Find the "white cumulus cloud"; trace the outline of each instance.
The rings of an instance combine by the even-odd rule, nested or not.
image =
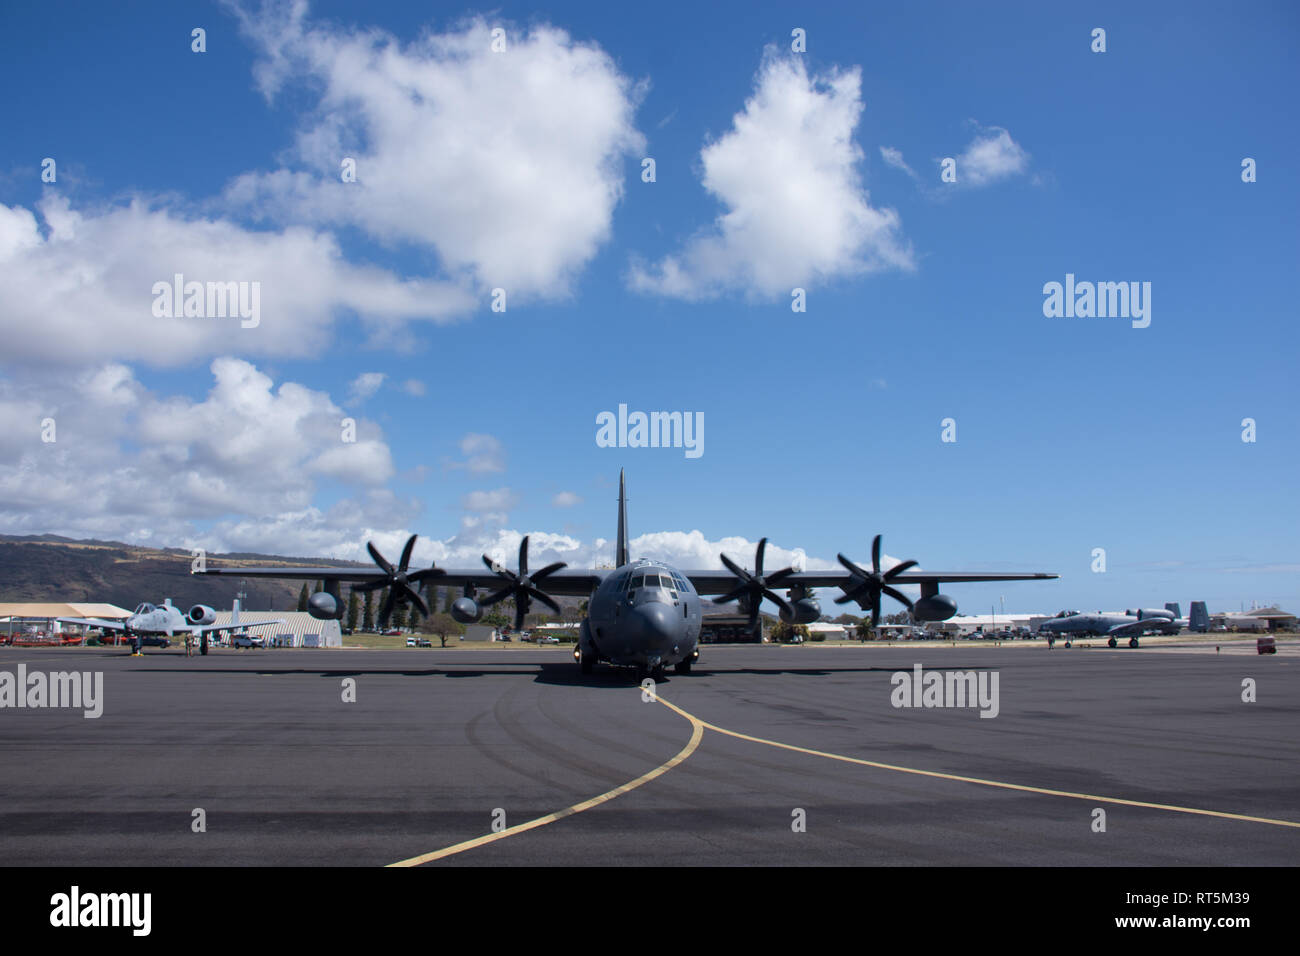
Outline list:
[[[754,93],[734,117],[731,130],[702,149],[703,185],[725,208],[712,226],[687,240],[681,252],[653,264],[633,262],[629,281],[636,290],[687,299],[711,298],[735,290],[766,298],[789,294],[792,287],[886,268],[913,269],[912,249],[900,237],[900,220],[895,210],[872,207],[860,176],[861,151],[852,138],[863,109],[859,68],[809,75],[800,58],[778,56],[769,51],[760,67]]]
[[[504,287],[510,295],[566,295],[571,279],[609,237],[613,211],[623,194],[625,156],[642,154],[645,141],[632,122],[640,90],[603,50],[544,23],[525,29],[506,26],[506,51],[493,52],[492,24],[477,18],[444,33],[429,31],[409,44],[379,30],[356,30],[308,21],[306,3],[273,3],[257,15],[238,10],[244,31],[261,53],[257,74],[264,94],[273,98],[289,80],[302,81],[318,105],[299,125],[289,165],[271,172],[249,172],[229,184],[226,198],[253,212],[294,221],[353,225],[385,242],[410,241],[435,250],[448,274],[470,277],[481,289]],[[355,159],[356,181],[340,182],[343,158]]]
[[[956,159],[957,182],[972,186],[981,186],[1022,173],[1028,168],[1029,156],[1021,146],[1014,141],[1007,130],[999,127],[979,128],[973,139]]]

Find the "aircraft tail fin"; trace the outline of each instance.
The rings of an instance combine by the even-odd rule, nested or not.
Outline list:
[[[1195,632],[1207,632],[1209,628],[1209,620],[1206,603],[1202,601],[1193,601],[1190,606],[1189,629]]]
[[[1171,611],[1173,614],[1175,619],[1182,618],[1180,604],[1176,602],[1167,602],[1165,605],[1165,609]]]
[[[627,564],[629,560],[628,552],[627,529],[626,502],[624,472],[620,468],[620,477],[618,507],[618,521],[615,566],[621,567]]]

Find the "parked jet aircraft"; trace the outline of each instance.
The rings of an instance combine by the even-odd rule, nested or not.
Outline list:
[[[133,640],[133,656],[140,656],[144,636],[165,635],[169,638],[177,634],[199,636],[201,654],[208,654],[208,634],[283,623],[283,619],[214,626],[215,610],[203,605],[194,605],[186,615],[170,603],[170,599],[165,599],[161,607],[148,603],[141,603],[132,615],[122,621],[74,618],[58,618],[61,623],[101,628],[106,631],[121,631]]]
[[[908,570],[918,563],[910,560],[882,571],[880,535],[873,542],[870,571],[838,554],[843,570],[797,571],[788,567],[771,573],[764,570],[765,537],[758,542],[753,571],[743,568],[725,554],[719,555],[727,570],[680,571],[659,560],[629,559],[625,486],[621,472],[615,569],[570,569],[560,561],[530,573],[528,566],[528,536],[522,539],[516,572],[483,555],[484,569],[408,568],[417,536],[410,536],[395,567],[371,543],[366,546],[378,569],[316,568],[208,568],[194,573],[325,581],[325,589],[309,598],[308,612],[319,619],[339,619],[346,609],[339,583],[356,581],[355,591],[390,590],[380,612],[381,628],[398,602],[411,602],[427,617],[429,608],[418,592],[423,585],[463,588],[463,596],[453,603],[452,615],[463,624],[479,621],[484,608],[513,597],[519,629],[534,600],[560,614],[560,608],[549,595],[589,596],[588,617],[582,622],[575,657],[582,673],[589,674],[597,662],[634,667],[639,675],[662,676],[667,665],[685,675],[698,657],[697,645],[702,623],[701,595],[716,595],[715,604],[738,600],[754,630],[764,598],[776,605],[784,622],[809,623],[822,614],[812,589],[836,586],[844,591],[835,603],[856,602],[879,624],[882,594],[907,606],[918,621],[942,621],[956,614],[956,602],[938,591],[941,583],[1053,579],[1057,574],[1036,572],[943,572]],[[921,598],[914,602],[896,586],[920,584]],[[784,598],[775,589],[787,590]]]
[[[1180,605],[1171,602],[1165,609],[1148,609],[1126,610],[1123,614],[1098,612],[1087,614],[1074,611],[1061,611],[1053,618],[1040,624],[1039,631],[1048,633],[1051,642],[1057,634],[1066,635],[1065,646],[1071,647],[1071,636],[1108,636],[1108,647],[1117,647],[1117,638],[1127,636],[1131,648],[1139,647],[1139,636],[1148,633],[1175,635],[1185,628],[1196,627],[1197,623],[1179,617]],[[1199,603],[1200,615],[1204,616],[1204,605],[1195,601],[1193,618],[1197,617],[1196,610]]]

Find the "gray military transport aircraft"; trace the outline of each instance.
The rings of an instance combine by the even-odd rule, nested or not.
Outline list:
[[[426,617],[430,611],[418,591],[422,585],[462,588],[464,593],[452,606],[452,616],[461,623],[478,622],[485,607],[514,598],[516,629],[520,629],[534,599],[558,614],[561,610],[549,595],[588,596],[588,617],[582,622],[575,657],[583,674],[590,674],[596,662],[635,668],[638,679],[650,675],[660,679],[670,664],[678,674],[688,674],[698,655],[698,640],[702,624],[701,595],[721,595],[713,599],[718,605],[738,599],[753,631],[757,626],[760,605],[765,598],[778,607],[782,621],[797,623],[815,622],[822,613],[813,589],[836,586],[844,591],[835,603],[857,602],[863,610],[870,609],[873,625],[879,624],[882,594],[906,605],[916,621],[944,621],[957,613],[956,601],[938,591],[940,583],[1054,579],[1057,574],[1037,572],[958,572],[910,571],[918,562],[908,560],[883,571],[880,566],[881,536],[874,537],[870,571],[838,554],[843,570],[799,571],[790,568],[764,573],[765,537],[758,542],[753,571],[746,570],[725,554],[719,555],[726,570],[680,571],[663,562],[646,559],[629,560],[625,484],[620,472],[615,569],[571,569],[560,561],[529,573],[527,535],[521,542],[516,572],[483,555],[484,569],[408,568],[417,537],[410,536],[395,567],[369,542],[367,548],[378,569],[264,567],[208,568],[192,573],[324,581],[324,590],[312,595],[307,606],[311,615],[321,620],[342,618],[345,608],[340,582],[356,582],[355,591],[390,590],[379,615],[381,628],[398,602],[414,604]],[[894,586],[920,584],[921,597],[914,602]],[[778,587],[787,591],[786,598],[775,592]]]
[[[215,610],[204,605],[194,605],[185,615],[166,598],[162,606],[156,606],[150,603],[141,603],[131,615],[123,621],[82,618],[58,618],[63,623],[99,628],[105,631],[120,631],[133,641],[133,656],[140,656],[144,637],[164,635],[169,638],[178,634],[199,636],[201,654],[208,654],[208,636],[213,633],[284,623],[283,619],[214,626]]]

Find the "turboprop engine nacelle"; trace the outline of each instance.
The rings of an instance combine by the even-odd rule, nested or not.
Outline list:
[[[210,607],[202,605],[195,605],[189,611],[186,616],[187,622],[192,625],[206,625],[213,624],[216,618],[215,611]]]
[[[806,624],[818,620],[821,615],[821,609],[818,601],[812,598],[804,598],[789,602],[792,611],[792,615],[787,615],[784,610],[780,612],[781,619],[787,623],[798,624]]]
[[[469,624],[478,622],[482,615],[482,608],[474,599],[467,597],[461,597],[452,604],[451,613],[456,621],[463,624]]]
[[[322,591],[312,594],[308,601],[308,613],[314,618],[320,620],[336,620],[342,618],[344,610],[344,602],[329,592]]]
[[[935,594],[915,602],[912,609],[912,617],[918,621],[941,621],[949,619],[957,613],[957,603],[951,598],[942,594]]]

